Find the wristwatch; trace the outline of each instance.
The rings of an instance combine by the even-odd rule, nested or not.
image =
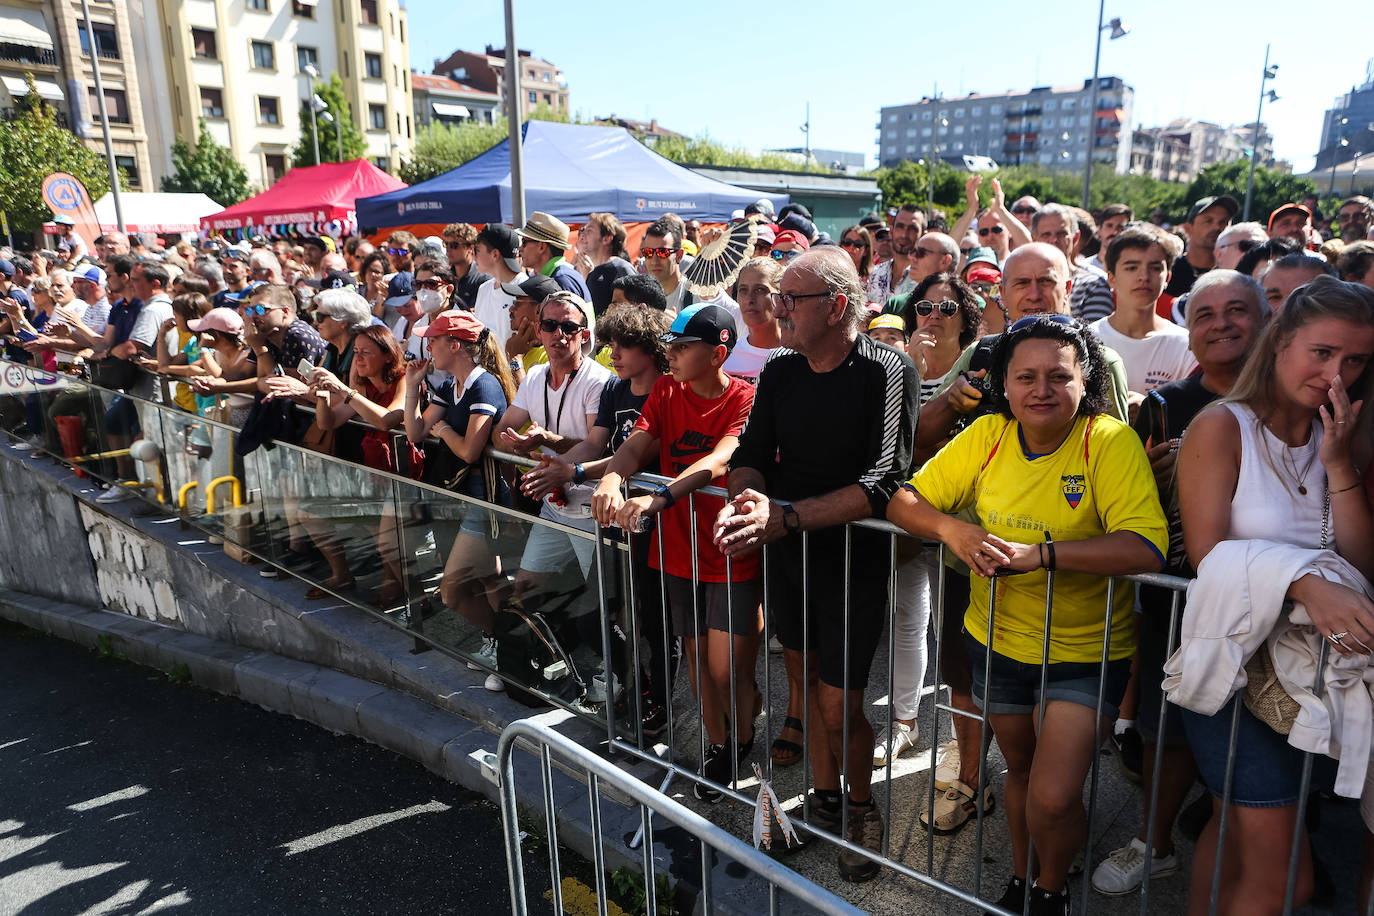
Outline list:
[[[584,468],[581,463],[575,463],[573,470],[572,482],[575,484],[582,484],[588,479]]]
[[[666,510],[675,504],[675,498],[671,492],[669,485],[665,484],[660,484],[652,489],[651,492],[654,496],[663,498],[665,502],[664,509]]]
[[[783,523],[785,531],[789,533],[798,533],[801,529],[801,525],[799,517],[793,505],[789,502],[780,502],[779,504],[783,513]]]

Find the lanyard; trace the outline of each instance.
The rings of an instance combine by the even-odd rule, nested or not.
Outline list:
[[[561,435],[560,427],[565,401],[578,369],[574,369],[570,372],[565,380],[561,396],[559,400],[557,414],[551,426],[551,431],[557,435]],[[545,376],[544,396],[545,420],[547,425],[550,416],[549,397],[550,379],[552,372],[552,365]]]

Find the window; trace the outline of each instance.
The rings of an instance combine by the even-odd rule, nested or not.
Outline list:
[[[224,118],[223,95],[221,88],[201,87],[200,92],[201,116],[208,119]]]
[[[1091,121],[1091,117],[1087,115],[1084,115],[1079,117],[1079,126],[1088,126]]]
[[[388,159],[384,155],[379,157],[374,157],[373,164],[378,168],[384,171],[388,169],[390,164]]]
[[[272,97],[258,96],[258,119],[260,124],[269,125],[280,125],[279,99]]]
[[[1052,111],[1057,110],[1058,106],[1058,102],[1055,100],[1048,100],[1043,104],[1043,109],[1047,111]]]
[[[1065,110],[1070,110],[1074,108],[1076,104],[1076,99],[1072,98],[1067,98],[1063,100],[1062,108]]]
[[[380,54],[370,53],[365,53],[365,78],[376,79],[382,79],[382,62]]]
[[[916,128],[908,128],[906,132],[906,137],[912,137],[916,136]]]
[[[943,119],[949,116],[948,110],[940,110],[938,113],[938,117]]]
[[[897,152],[897,148],[894,146],[888,146],[885,151],[885,155],[890,156],[895,156]]]
[[[925,127],[921,129],[921,137],[930,137],[932,134],[932,129],[929,127]]]
[[[125,91],[121,89],[104,88],[104,94],[107,118],[111,124],[130,124],[129,110]],[[88,96],[92,122],[98,124],[100,115],[96,93],[93,88],[88,87]]]
[[[897,114],[889,114],[887,117],[887,121],[890,123],[897,121]]]
[[[292,5],[292,15],[298,18],[315,19],[315,4],[298,0],[293,0]]]
[[[964,125],[960,124],[953,127],[953,132],[956,136],[964,133],[965,129]]]
[[[370,128],[374,130],[386,131],[385,110],[385,106],[373,104],[368,106]]]
[[[270,186],[285,175],[287,170],[286,157],[281,154],[264,154],[264,176],[266,184]]]
[[[1076,153],[1076,157],[1077,161],[1082,162],[1086,161],[1086,153],[1080,151]]]
[[[960,118],[965,117],[967,113],[965,109],[962,108],[955,110],[954,115],[955,118]]]
[[[532,91],[528,93],[528,102],[532,105],[537,103],[537,93]]]
[[[254,69],[272,70],[276,69],[273,43],[253,40],[251,44],[251,50]]]
[[[905,152],[910,153],[915,152],[916,148],[915,144],[907,144]]]
[[[982,106],[973,106],[970,111],[971,116],[978,117],[982,115]]]
[[[247,9],[266,12],[270,12],[269,5],[269,0],[246,0],[245,5]]]
[[[552,98],[550,93],[543,93],[543,103],[551,105],[552,103]]]
[[[927,110],[922,113],[922,121],[931,121],[933,117],[933,113]]]
[[[314,66],[318,71],[318,49],[314,47],[304,46],[297,46],[297,68],[299,73],[305,73],[307,66]]]
[[[96,22],[90,25],[95,37],[97,57],[107,59],[120,59],[115,25]],[[85,24],[81,22],[78,26],[80,43],[83,55],[90,56],[90,43]]]
[[[360,0],[360,18],[362,23],[370,25],[378,25],[378,17],[377,4],[376,0]]]
[[[551,82],[551,76],[550,72],[546,71],[542,73],[542,78],[544,82]]]
[[[974,122],[970,127],[971,131],[976,132],[980,132],[984,129],[984,125],[978,122]]]
[[[989,109],[989,113],[992,115],[998,115],[1002,113],[1002,106],[999,104],[992,104]]]
[[[214,30],[194,28],[191,31],[194,57],[205,59],[218,59],[216,35]]]
[[[134,188],[139,188],[141,184],[137,163],[134,157],[130,156],[115,156],[115,163],[117,168],[125,174],[129,187]]]

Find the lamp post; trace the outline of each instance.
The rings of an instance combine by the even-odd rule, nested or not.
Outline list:
[[[309,64],[302,70],[309,79],[312,93],[308,103],[311,118],[312,140],[315,165],[319,165],[321,161],[320,157],[316,119],[317,109],[315,104],[319,97],[313,91],[314,81],[319,77],[319,72],[315,66]]]
[[[1337,139],[1332,145],[1332,156],[1330,166],[1330,176],[1327,196],[1331,198],[1334,194],[1334,187],[1335,173],[1341,147],[1349,146],[1349,140],[1345,137],[1343,128],[1349,123],[1349,117],[1342,117],[1336,122],[1337,128]]]
[[[1271,47],[1268,43],[1266,47],[1264,69],[1262,75],[1256,119],[1254,126],[1246,193],[1243,207],[1242,220],[1249,221],[1252,200],[1255,169],[1259,152],[1258,146],[1263,106],[1267,97],[1271,103],[1278,101],[1279,97],[1275,91],[1271,89],[1266,91],[1265,86],[1268,81],[1276,78],[1278,65],[1268,63]]]
[[[110,179],[111,192],[115,211],[117,229],[122,233],[126,230],[121,201],[117,168],[115,162],[106,103],[101,76],[96,36],[92,28],[87,0],[82,0],[82,16],[90,50],[90,57],[97,99],[97,107],[102,124],[106,161]]]
[[[327,123],[331,123],[335,126],[337,150],[337,162],[343,162],[341,131],[341,126],[338,120],[328,111],[324,111],[320,113],[320,118]]]
[[[523,139],[521,128],[520,64],[516,42],[513,0],[504,0],[504,10],[506,39],[505,60],[506,103],[509,137],[509,150],[511,170],[511,208],[513,225],[522,226],[525,220],[525,204],[523,174]]]
[[[1099,13],[1096,36],[1094,64],[1090,96],[1090,105],[1089,148],[1086,163],[1083,185],[1081,206],[1085,209],[1089,209],[1091,174],[1094,159],[1096,130],[1096,115],[1098,99],[1100,56],[1103,30],[1111,29],[1110,39],[1115,40],[1125,36],[1129,31],[1119,17],[1115,17],[1104,25],[1105,9],[1105,0],[1099,0]]]

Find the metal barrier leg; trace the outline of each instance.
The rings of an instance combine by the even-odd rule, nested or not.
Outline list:
[[[990,725],[988,718],[988,695],[991,691],[991,667],[996,601],[996,577],[988,580],[989,590],[988,619],[986,638],[984,693],[980,721],[979,753],[984,755],[984,750],[988,745],[988,732]],[[982,804],[987,780],[985,760],[980,765],[975,808],[976,818],[976,836],[974,890],[975,895],[981,896],[981,884],[983,859],[984,821],[985,812]]]
[[[1309,799],[1314,756],[1313,752],[1305,752],[1304,757],[1298,797],[1298,806],[1294,826],[1286,884],[1283,912],[1284,916],[1291,915],[1295,899],[1300,855],[1304,840],[1305,826],[1305,816]],[[1325,667],[1328,661],[1329,643],[1323,638],[1320,648],[1317,668],[1312,689],[1314,696],[1320,701],[1323,695]]]
[[[1149,892],[1155,847],[1156,835],[1155,823],[1157,816],[1161,774],[1166,743],[1166,728],[1169,702],[1166,693],[1161,689],[1159,714],[1156,727],[1156,747],[1153,764],[1152,787],[1146,814],[1146,865],[1143,871],[1141,889],[1141,916],[1148,916]],[[1170,658],[1175,650],[1175,636],[1178,632],[1182,593],[1174,590],[1171,602],[1169,632],[1166,642],[1165,658]],[[1168,829],[1172,830],[1172,820]]]
[[[1230,800],[1232,796],[1242,701],[1237,696],[1232,702],[1233,709],[1229,735],[1227,767],[1224,779],[1223,792],[1216,844],[1208,912],[1209,916],[1215,916],[1217,911],[1225,846],[1225,840],[1229,819]]]
[[[1089,800],[1084,838],[1084,874],[1090,876],[1092,872],[1093,831],[1100,774],[1103,711],[1107,672],[1110,656],[1116,582],[1115,578],[1109,578],[1107,588],[1107,609],[1104,627],[1102,663],[1100,667],[1099,682],[1094,721],[1094,739],[1090,781]],[[1087,916],[1088,910],[1088,886],[1082,894],[1082,913]],[[1145,870],[1150,870],[1150,854],[1147,850]]]

